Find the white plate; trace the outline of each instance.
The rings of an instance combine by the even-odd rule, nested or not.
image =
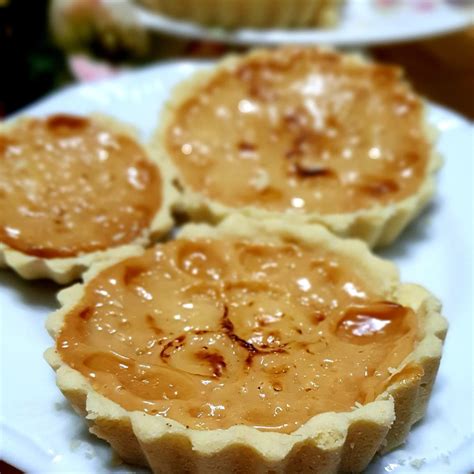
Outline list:
[[[386,254],[400,265],[403,280],[419,282],[427,287],[443,300],[446,315],[451,323],[440,370],[426,418],[414,427],[405,446],[376,460],[367,471],[373,474],[383,472],[466,473],[474,468],[472,456],[473,439],[472,410],[472,362],[469,352],[472,347],[472,285],[473,147],[473,128],[460,117],[437,106],[429,106],[429,117],[441,133],[439,148],[446,160],[439,177],[439,190],[434,203]],[[112,452],[107,445],[88,433],[84,421],[72,412],[55,385],[53,372],[43,359],[43,352],[52,343],[43,326],[48,313],[56,308],[55,293],[58,287],[46,282],[25,282],[7,270],[0,271],[1,375],[1,458],[29,472],[131,472],[131,467],[111,465]],[[171,86],[203,65],[196,63],[171,63],[145,69],[91,85],[75,86],[54,95],[25,110],[29,113],[42,114],[64,111],[78,113],[103,112],[137,124],[145,139],[155,126],[159,110],[168,95]],[[416,465],[425,460],[419,471],[409,463]]]
[[[469,7],[455,6],[452,0],[389,0],[394,6],[382,7],[382,0],[348,0],[343,8],[341,22],[333,28],[320,28],[287,30],[283,29],[243,29],[227,30],[205,27],[157,14],[144,8],[135,7],[138,22],[147,28],[175,36],[217,41],[234,44],[253,45],[266,45],[286,43],[313,43],[352,46],[357,46],[410,40],[450,32],[467,27],[473,20],[474,3]],[[117,0],[105,0],[111,2]]]

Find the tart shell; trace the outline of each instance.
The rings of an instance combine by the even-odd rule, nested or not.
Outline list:
[[[220,0],[169,0],[140,0],[140,3],[149,8],[162,14],[178,19],[191,21],[200,24],[225,28],[252,27],[261,28],[284,27],[331,26],[337,23],[342,3],[342,0],[305,0],[301,2],[293,0],[228,0],[224,2]]]
[[[88,420],[90,431],[110,444],[125,462],[151,467],[152,471],[161,473],[268,472],[282,473],[299,472],[334,473],[339,471],[360,472],[365,468],[377,452],[390,450],[404,442],[412,425],[424,415],[440,361],[443,341],[447,330],[447,323],[440,313],[441,307],[439,301],[422,287],[411,284],[401,284],[395,266],[372,255],[366,245],[360,241],[337,239],[322,226],[310,225],[291,226],[284,222],[274,221],[258,222],[234,215],[215,228],[202,224],[191,224],[184,227],[179,235],[184,238],[229,237],[268,242],[292,242],[312,246],[323,246],[353,259],[354,263],[365,268],[374,278],[383,293],[393,301],[412,308],[418,316],[423,337],[415,349],[400,366],[393,370],[394,376],[411,363],[423,368],[424,374],[395,381],[373,402],[355,407],[349,412],[318,414],[290,434],[262,432],[253,427],[240,425],[222,430],[196,430],[188,428],[174,420],[137,411],[130,412],[96,392],[85,377],[64,363],[55,348],[47,349],[45,358],[56,372],[58,386],[77,412]],[[96,263],[84,276],[84,284],[76,284],[60,292],[58,297],[62,307],[49,316],[46,325],[51,337],[56,338],[60,332],[66,315],[81,300],[86,283],[112,262]],[[138,255],[144,250],[136,248],[125,251],[115,258],[116,262],[133,255]]]
[[[112,259],[131,248],[145,246],[151,241],[165,235],[174,225],[171,210],[179,196],[176,190],[172,185],[170,177],[166,174],[167,166],[163,169],[158,158],[152,149],[142,146],[149,160],[153,162],[159,169],[162,185],[162,195],[161,204],[148,228],[136,239],[128,244],[97,251],[81,254],[77,256],[64,258],[43,258],[29,255],[12,248],[0,241],[0,267],[10,267],[23,278],[28,279],[48,278],[60,284],[66,284],[80,277],[84,271],[97,261]],[[93,114],[88,118],[116,133],[128,136],[140,143],[138,132],[133,127],[101,114]],[[0,133],[7,133],[11,130],[20,122],[29,119],[29,117],[22,117],[6,124],[0,124]]]
[[[244,59],[239,56],[230,56],[222,61],[217,67],[199,72],[176,86],[168,103],[164,106],[160,119],[160,124],[153,136],[150,145],[162,159],[163,164],[181,195],[176,207],[177,212],[187,216],[192,220],[216,223],[233,213],[260,220],[278,218],[297,224],[319,223],[323,225],[336,234],[343,237],[354,237],[363,240],[371,247],[381,247],[389,245],[397,238],[410,222],[416,218],[434,195],[435,189],[435,174],[442,164],[442,159],[434,149],[437,132],[425,119],[424,126],[426,136],[431,147],[431,152],[426,167],[426,172],[416,193],[399,201],[384,206],[380,205],[354,212],[327,214],[312,212],[301,214],[292,211],[282,212],[273,211],[254,206],[235,208],[209,198],[193,190],[184,182],[166,149],[166,134],[168,127],[172,124],[176,112],[181,105],[196,95],[205,84],[221,71],[232,70],[242,64],[242,60],[264,58],[269,54],[268,50],[258,49],[248,54]],[[343,60],[349,65],[367,64],[366,60],[359,55],[342,55]],[[319,48],[323,51],[332,51],[334,50]]]

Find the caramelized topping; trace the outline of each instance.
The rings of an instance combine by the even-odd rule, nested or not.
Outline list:
[[[370,290],[377,282],[361,268],[354,268],[353,262],[324,250],[308,250],[292,244],[277,245],[211,240],[176,240],[148,250],[143,256],[131,258],[105,270],[88,283],[81,304],[67,315],[56,345],[63,360],[88,378],[98,391],[127,409],[167,416],[195,429],[227,428],[236,424],[250,425],[262,430],[290,433],[319,412],[350,410],[356,403],[368,403],[384,390],[394,371],[413,349],[419,338],[416,319],[412,310],[386,300],[386,296]]]
[[[407,309],[393,302],[382,302],[366,306],[360,305],[349,307],[346,311],[344,316],[338,324],[337,331],[337,336],[349,339],[354,343],[363,344],[390,339],[397,335],[402,335],[410,332],[410,327],[406,324],[405,317]]]
[[[310,48],[290,47],[270,52],[264,57],[250,57],[231,69],[221,70],[189,100],[178,107],[174,120],[167,130],[166,147],[181,173],[184,182],[194,190],[222,203],[234,207],[251,205],[277,211],[291,209],[306,212],[333,213],[350,212],[400,200],[416,192],[424,175],[430,149],[425,135],[422,103],[401,80],[398,69],[380,65],[367,65],[351,63],[338,54]]]
[[[67,115],[54,115],[44,119],[29,119],[20,123],[7,135],[0,136],[0,240],[15,249],[27,254],[46,258],[67,257],[129,243],[141,235],[148,226],[161,203],[161,181],[157,169],[148,160],[141,146],[129,137],[112,131],[86,118]]]

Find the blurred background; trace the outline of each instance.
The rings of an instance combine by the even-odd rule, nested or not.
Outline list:
[[[99,80],[153,62],[178,59],[217,58],[231,51],[244,50],[256,44],[273,44],[299,42],[332,44],[347,49],[361,49],[381,61],[401,64],[417,90],[430,99],[453,109],[474,120],[474,25],[473,20],[474,0],[320,0],[325,3],[313,24],[284,24],[281,19],[267,19],[257,24],[237,20],[226,23],[217,17],[207,18],[168,6],[174,2],[155,0],[0,0],[0,48],[2,60],[2,84],[0,95],[0,116],[7,116],[54,90],[75,82]]]

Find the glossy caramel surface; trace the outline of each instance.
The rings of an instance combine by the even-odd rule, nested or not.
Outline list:
[[[318,413],[348,411],[356,404],[370,402],[385,389],[391,374],[414,348],[420,336],[414,311],[387,300],[377,289],[368,287],[366,273],[346,258],[321,249],[311,250],[291,244],[260,244],[229,240],[175,240],[148,250],[141,256],[130,258],[103,271],[87,284],[82,300],[65,318],[65,323],[57,341],[57,348],[63,361],[86,376],[97,391],[129,410],[138,410],[171,418],[195,429],[217,429],[243,424],[263,430],[290,433]]]
[[[425,134],[422,102],[401,79],[398,68],[379,65],[354,63],[333,52],[326,52],[312,48],[289,47],[278,49],[261,56],[245,58],[232,68],[221,69],[195,91],[193,97],[181,103],[173,113],[173,117],[165,132],[165,147],[180,172],[183,182],[194,191],[230,207],[254,206],[274,211],[316,212],[326,214],[351,212],[398,201],[416,192],[425,174],[431,149]]]
[[[105,249],[128,243],[139,237],[150,224],[161,203],[161,179],[157,168],[148,160],[142,147],[130,137],[116,132],[87,118],[67,115],[54,115],[44,119],[30,118],[19,123],[9,132],[0,135],[0,241],[19,251],[30,255],[47,258],[76,256],[82,253]]]

